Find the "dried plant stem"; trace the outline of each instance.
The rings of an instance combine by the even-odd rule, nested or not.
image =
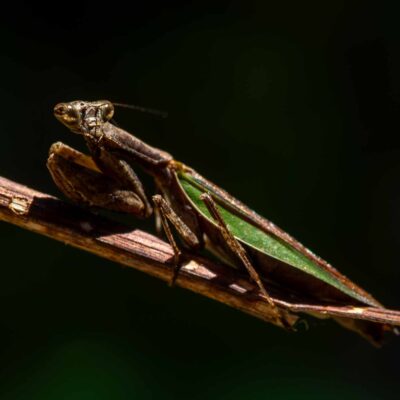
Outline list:
[[[171,261],[173,257],[173,251],[169,244],[148,233],[121,225],[105,218],[64,202],[54,197],[34,190],[4,178],[0,177],[0,219],[37,233],[44,235],[126,266],[134,268],[165,281],[170,281],[172,270]],[[175,284],[238,309],[266,321],[281,325],[276,320],[274,311],[259,293],[257,287],[233,268],[191,255],[185,255],[186,261]],[[299,318],[289,312],[290,304],[283,304],[282,311],[293,324]]]

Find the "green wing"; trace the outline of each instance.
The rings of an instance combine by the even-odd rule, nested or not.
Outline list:
[[[353,298],[365,303],[370,303],[366,298],[345,285],[337,278],[329,272],[325,270],[284,241],[272,235],[270,235],[234,214],[219,204],[218,206],[219,211],[231,233],[240,241],[274,258],[279,260],[321,280],[343,292]],[[199,212],[212,222],[215,222],[204,203],[200,198],[201,194],[210,190],[200,187],[199,183],[186,174],[180,172],[178,176],[181,185],[186,194]]]

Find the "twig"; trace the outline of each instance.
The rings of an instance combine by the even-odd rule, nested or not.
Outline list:
[[[64,202],[56,198],[21,185],[15,182],[0,177],[0,219],[100,256],[141,271],[165,281],[170,281],[172,272],[171,261],[173,257],[172,248],[162,240],[148,233],[121,225],[103,217]],[[190,254],[185,254],[185,262],[177,279],[176,285],[204,295],[264,320],[282,326],[276,319],[276,313],[262,297],[256,286],[234,269]],[[289,322],[294,325],[298,317],[292,314],[286,308],[282,310]]]

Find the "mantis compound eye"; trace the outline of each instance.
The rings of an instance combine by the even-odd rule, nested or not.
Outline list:
[[[76,128],[79,127],[81,117],[80,116],[80,109],[73,103],[58,103],[54,108],[54,114],[56,118],[71,130],[76,131]]]
[[[114,113],[114,107],[112,103],[108,101],[105,101],[102,105],[101,107],[104,121],[108,121],[113,117]]]

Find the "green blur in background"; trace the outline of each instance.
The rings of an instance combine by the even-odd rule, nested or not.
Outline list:
[[[106,99],[169,111],[169,118],[164,121],[118,109],[116,122],[152,145],[164,149],[282,227],[390,307],[400,309],[400,233],[400,150],[399,127],[400,57],[398,11],[388,2],[285,2],[278,6],[269,1],[176,1],[130,2],[129,6],[115,2],[15,3],[1,16],[0,95],[1,112],[0,175],[60,197],[45,167],[48,147],[58,139],[83,150],[82,139],[71,134],[52,117],[52,107],[59,101]],[[311,399],[392,399],[399,388],[400,338],[394,338],[379,350],[332,322],[309,319],[310,330],[292,334],[180,288],[171,289],[162,281],[4,223],[0,223],[1,250],[0,287],[0,399],[8,399]],[[131,225],[153,232],[153,221],[139,222],[129,218]]]

